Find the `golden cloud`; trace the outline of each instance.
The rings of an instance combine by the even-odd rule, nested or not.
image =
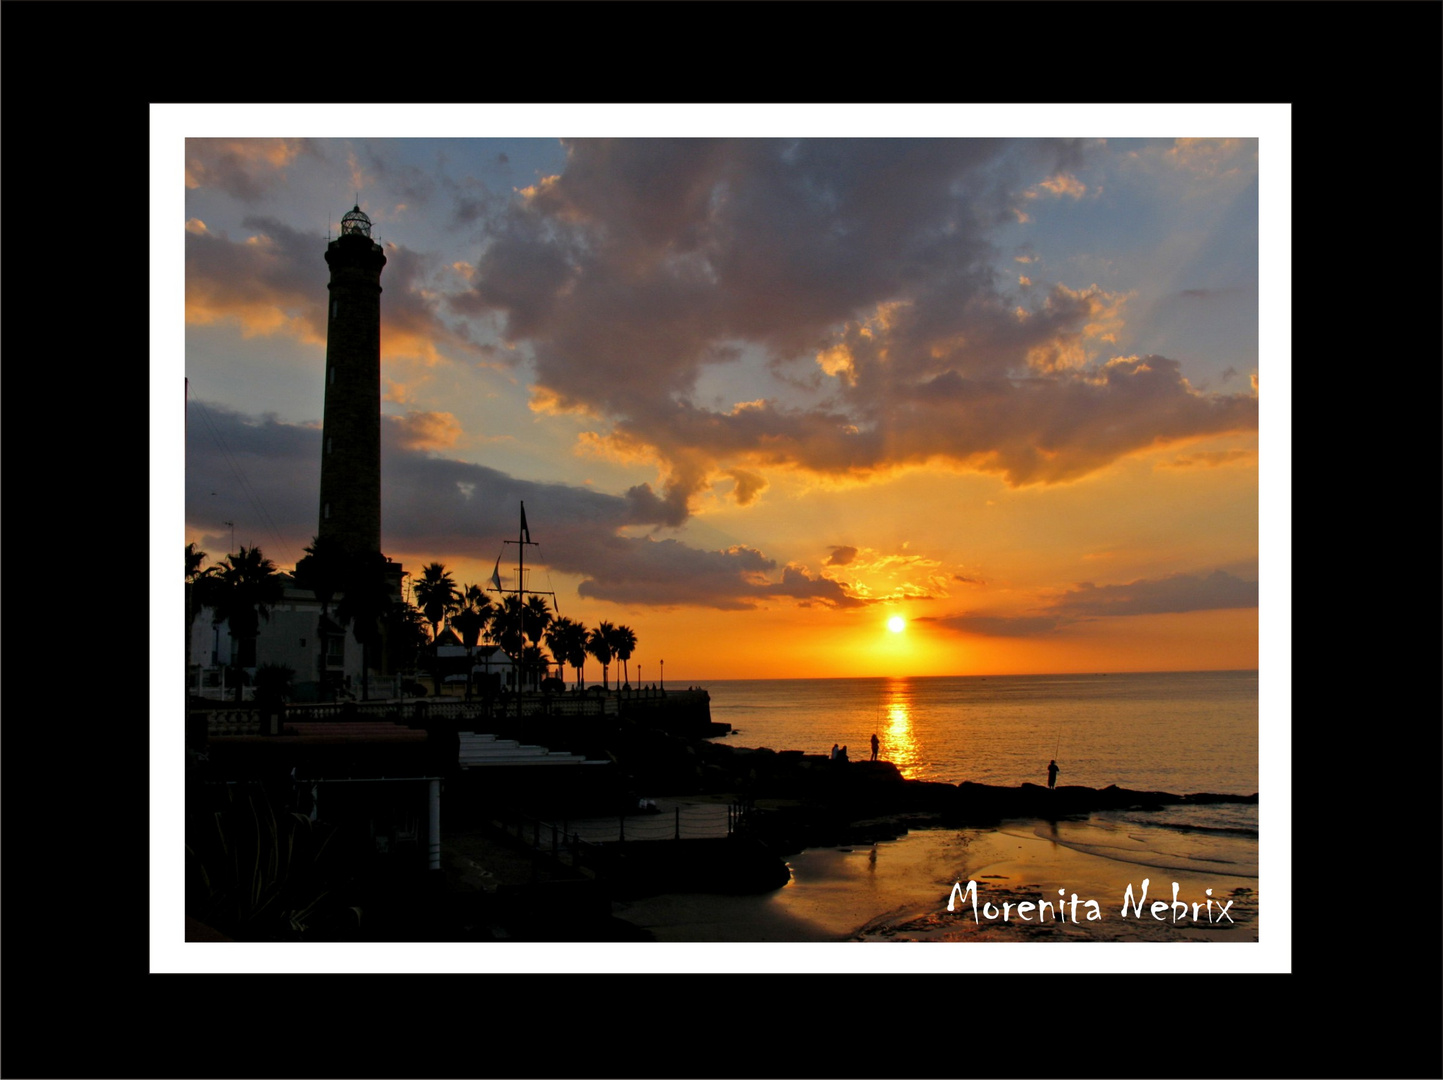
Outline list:
[[[274,138],[270,139],[187,139],[184,181],[186,189],[227,185],[236,172],[251,174],[257,171],[281,171],[301,152],[304,140]]]
[[[738,506],[749,506],[768,485],[764,477],[758,474],[735,468],[726,474],[735,481],[732,496]]]
[[[462,432],[461,424],[454,415],[448,412],[420,411],[412,410],[396,421],[400,428],[399,442],[404,448],[412,450],[444,450],[458,445]]]
[[[1058,196],[1066,195],[1079,200],[1087,191],[1087,187],[1070,174],[1059,174],[1042,182],[1040,186],[1051,194]]]

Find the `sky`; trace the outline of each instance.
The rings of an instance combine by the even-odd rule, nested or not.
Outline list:
[[[462,583],[486,583],[496,562],[512,588],[520,501],[531,526],[527,588],[553,592],[561,615],[629,625],[638,634],[631,671],[675,685],[711,679],[1257,668],[1259,663],[1261,417],[1274,417],[1268,455],[1287,414],[1264,409],[1259,387],[1264,342],[1270,391],[1286,394],[1290,359],[1276,282],[1287,270],[1270,224],[1289,210],[1277,195],[1287,135],[1267,109],[1127,113],[889,107],[626,117],[586,110],[376,110],[372,137],[286,134],[367,127],[323,113],[178,113],[170,137],[156,139],[152,374],[161,408],[155,451],[186,536],[216,558],[251,544],[288,570],[317,531],[327,291],[326,244],[353,203],[368,214],[388,260],[381,278],[383,550],[412,574],[438,560]]]

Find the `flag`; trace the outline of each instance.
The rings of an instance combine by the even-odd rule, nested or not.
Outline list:
[[[525,542],[530,542],[530,537],[524,507],[524,503],[521,503],[520,523],[521,535]]]
[[[498,592],[502,589],[502,584],[499,573],[499,556],[498,556],[491,580],[492,580]]]

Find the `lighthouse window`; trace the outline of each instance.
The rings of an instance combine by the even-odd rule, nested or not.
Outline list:
[[[334,385],[335,377],[335,369],[333,365],[329,370],[329,382]]]
[[[331,318],[337,318],[339,311],[339,301],[333,299],[331,305]]]
[[[332,450],[333,440],[330,436],[326,440],[326,453],[330,454]]]
[[[331,508],[329,503],[326,503],[324,507],[324,519],[329,520],[331,516]]]

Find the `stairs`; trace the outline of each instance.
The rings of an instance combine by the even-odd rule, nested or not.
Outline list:
[[[459,763],[462,768],[471,768],[505,766],[572,765],[587,763],[583,755],[553,752],[542,746],[523,745],[514,740],[500,739],[491,734],[460,732],[459,737]]]

